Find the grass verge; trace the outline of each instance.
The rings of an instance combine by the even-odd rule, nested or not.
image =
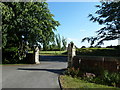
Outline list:
[[[88,90],[89,89],[94,88],[98,89],[96,88],[107,89],[108,88],[114,90],[120,90],[120,88],[117,88],[109,86],[102,85],[93,83],[89,83],[85,81],[81,80],[77,78],[73,78],[69,76],[65,75],[61,75],[60,78],[60,82],[63,89],[68,88],[84,88]]]
[[[62,56],[66,56],[68,54],[64,54],[68,51],[40,51],[39,54],[42,55],[51,55],[49,56],[53,55],[51,56],[58,56],[56,55]],[[29,53],[33,53],[33,51],[29,51]]]

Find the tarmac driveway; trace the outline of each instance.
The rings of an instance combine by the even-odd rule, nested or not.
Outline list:
[[[37,65],[4,65],[2,68],[2,88],[60,88],[58,80],[58,75],[62,73],[61,72],[67,67],[67,57],[59,56],[41,56],[40,58],[41,64]]]

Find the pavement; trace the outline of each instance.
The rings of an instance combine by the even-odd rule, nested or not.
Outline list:
[[[40,58],[40,62],[42,62],[38,65],[33,64],[35,65],[6,65],[2,66],[2,88],[60,88],[58,80],[59,73],[60,74],[65,70],[63,69],[67,68],[67,57],[63,56],[41,56]]]

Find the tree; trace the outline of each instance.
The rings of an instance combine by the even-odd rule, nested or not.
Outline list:
[[[59,22],[54,20],[53,17],[54,15],[49,12],[48,6],[46,2],[3,2],[1,3],[0,4],[0,9],[2,9],[2,40],[3,46],[2,44],[3,55],[3,59],[10,59],[10,57],[12,61],[13,59],[18,60],[22,60],[25,55],[25,51],[26,53],[27,47],[28,47],[34,50],[35,49],[34,46],[39,46],[41,42],[42,45],[46,39],[47,43],[48,42],[52,40],[53,37],[54,39],[54,34],[53,30],[56,30],[56,26],[58,26],[60,25]]]
[[[64,37],[62,37],[62,38],[63,50],[67,49],[66,48],[67,43],[67,39]]]
[[[56,34],[58,35],[55,35],[56,44],[57,44],[59,50],[61,50],[61,39],[60,34]]]
[[[42,42],[43,44],[43,49],[44,51],[48,50],[50,43],[53,43],[54,42],[54,38],[55,36],[53,31],[48,33],[44,32],[43,33],[45,36]]]
[[[84,46],[80,47],[83,48],[87,48]]]
[[[120,1],[116,2],[108,1],[103,0],[102,2],[101,0],[101,5],[97,5],[95,6],[99,8],[100,9],[96,11],[95,14],[97,14],[97,17],[95,17],[91,14],[89,15],[90,19],[90,21],[97,22],[101,25],[104,25],[104,27],[97,31],[97,36],[93,37],[85,37],[82,41],[82,42],[86,40],[91,42],[91,45],[93,45],[95,41],[97,41],[97,45],[99,45],[103,44],[104,41],[113,40],[118,39],[120,36]]]

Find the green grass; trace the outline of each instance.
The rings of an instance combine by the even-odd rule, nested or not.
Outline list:
[[[93,83],[89,83],[85,81],[81,80],[77,78],[73,78],[69,76],[65,75],[61,75],[60,77],[60,81],[62,88],[83,88],[87,89],[94,88],[112,88],[114,90],[120,90],[120,88],[117,88],[109,86],[102,85]]]
[[[40,51],[40,54],[48,54],[57,55],[61,55],[67,51]]]
[[[68,51],[40,51],[40,53],[39,51],[40,55],[60,55],[65,56],[67,54],[63,54],[67,52]],[[29,51],[29,53],[33,53],[33,51]]]

